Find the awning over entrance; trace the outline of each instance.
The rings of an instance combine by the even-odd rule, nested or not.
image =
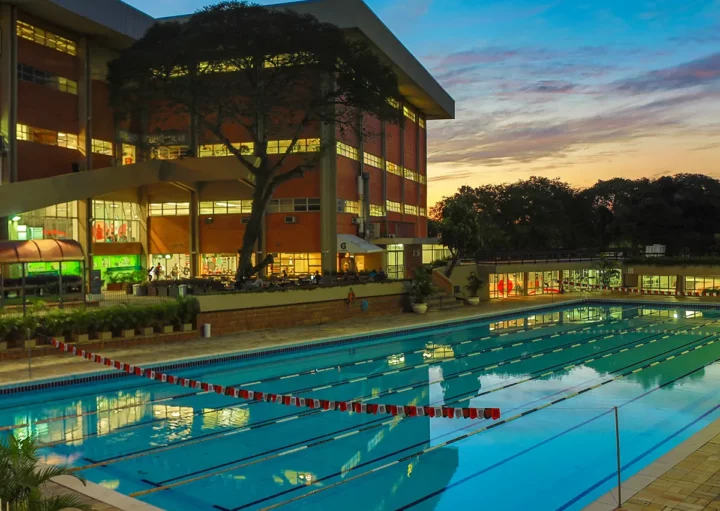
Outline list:
[[[384,251],[383,249],[357,236],[345,234],[337,234],[337,240],[338,252],[344,253],[359,254],[379,253]]]
[[[84,258],[82,247],[76,242],[72,240],[63,240],[45,239],[43,240],[21,241],[8,241],[0,242],[0,263],[5,264],[43,262],[82,261]]]

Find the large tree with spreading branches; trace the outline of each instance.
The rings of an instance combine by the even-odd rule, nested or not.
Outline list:
[[[243,174],[249,174],[253,183],[252,208],[240,249],[238,279],[255,274],[273,261],[270,255],[253,265],[252,255],[261,233],[263,216],[274,191],[282,184],[301,177],[318,166],[322,153],[336,150],[328,144],[298,150],[297,141],[313,133],[312,138],[319,138],[321,125],[341,131],[363,131],[362,115],[371,115],[388,122],[399,123],[403,113],[391,99],[399,96],[396,73],[364,41],[351,38],[336,26],[321,22],[312,16],[283,9],[273,9],[238,1],[226,1],[202,9],[185,21],[158,23],[109,65],[109,79],[112,101],[120,113],[149,117],[157,113],[185,116],[204,142],[223,144],[229,154],[235,157]],[[244,130],[252,144],[252,152],[245,152],[229,134],[239,129]],[[269,140],[290,140],[288,147],[268,151]]]

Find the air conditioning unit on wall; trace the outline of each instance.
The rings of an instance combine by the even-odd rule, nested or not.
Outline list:
[[[421,255],[421,251],[419,250],[413,250],[412,252],[412,256],[415,257],[420,257]]]
[[[352,224],[355,225],[361,225],[362,223],[362,219],[359,217],[353,217],[351,220]]]
[[[284,220],[286,224],[296,224],[297,222],[297,217],[295,216],[286,216]]]

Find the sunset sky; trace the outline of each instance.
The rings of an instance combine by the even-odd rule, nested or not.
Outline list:
[[[429,122],[429,205],[461,186],[508,182],[535,175],[560,178],[580,187],[611,177],[651,177],[690,171],[720,177],[720,0],[367,0],[368,4],[456,100],[456,120]],[[155,17],[194,12],[210,0],[125,0]]]

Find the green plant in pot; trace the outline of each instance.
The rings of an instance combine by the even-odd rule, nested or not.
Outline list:
[[[6,317],[0,316],[0,351],[6,350],[8,348],[8,344],[12,341],[12,336],[17,326],[18,318]]]
[[[102,341],[106,341],[111,340],[113,327],[113,309],[96,309],[91,314],[91,325],[90,329],[97,338]]]
[[[135,329],[136,321],[133,313],[133,309],[125,305],[121,305],[112,309],[113,313],[112,320],[112,325],[113,333],[123,338],[132,338],[135,334]]]
[[[180,310],[178,302],[174,301],[166,301],[157,306],[155,318],[156,318],[156,326],[158,330],[163,333],[173,333],[173,325],[179,321],[179,310]]]
[[[192,331],[194,323],[200,312],[200,305],[198,300],[193,297],[187,297],[178,299],[178,305],[179,309],[178,318],[179,322],[178,325],[182,331]]]
[[[75,309],[69,315],[72,335],[74,342],[87,342],[89,338],[89,333],[92,323],[91,313],[83,309]]]
[[[42,317],[38,329],[39,334],[48,338],[64,341],[66,337],[71,331],[71,323],[70,316],[60,311],[56,310]]]
[[[473,305],[478,305],[480,301],[478,294],[484,283],[477,275],[475,272],[471,272],[467,278],[467,283],[465,287],[468,293],[467,300],[468,304]]]
[[[411,296],[412,304],[412,308],[415,313],[422,314],[427,313],[427,300],[434,292],[434,288],[432,282],[432,276],[430,270],[424,267],[418,267],[412,283]]]
[[[135,322],[138,333],[143,336],[152,336],[154,332],[153,326],[154,322],[154,308],[148,307],[132,307],[131,309]]]

